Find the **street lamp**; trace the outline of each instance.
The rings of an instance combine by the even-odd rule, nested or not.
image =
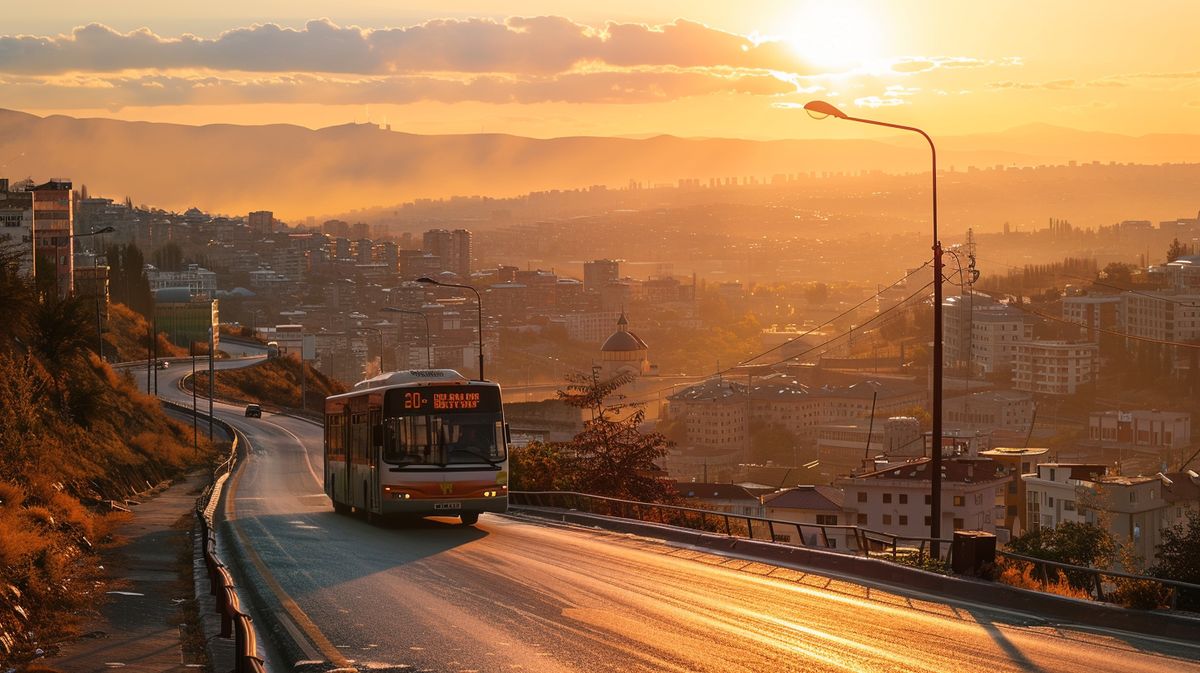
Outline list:
[[[445,287],[451,287],[465,289],[472,291],[475,295],[477,300],[478,316],[478,326],[479,348],[478,352],[479,366],[479,380],[484,382],[484,351],[482,327],[482,304],[481,297],[477,290],[470,285],[460,284],[444,283],[429,277],[422,277],[417,279],[417,282]]]
[[[813,118],[821,119],[831,116],[840,119],[918,133],[928,142],[931,151],[932,167],[932,236],[934,296],[933,303],[933,322],[932,429],[931,516],[930,537],[937,541],[941,532],[941,507],[943,355],[942,292],[943,253],[938,234],[937,207],[937,174],[936,151],[933,141],[927,133],[919,128],[850,116],[826,101],[812,101],[805,104],[804,108]],[[931,548],[935,558],[939,555],[938,543],[934,541]]]
[[[425,339],[427,355],[427,368],[432,369],[432,357],[430,332],[428,315],[419,311],[403,309],[395,307],[383,307],[383,311],[420,316],[424,319],[425,327]]]

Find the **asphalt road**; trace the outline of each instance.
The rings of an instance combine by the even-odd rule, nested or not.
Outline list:
[[[436,671],[962,671],[1122,671],[1200,671],[1200,645],[1046,624],[994,609],[872,587],[845,579],[718,556],[646,539],[507,516],[485,515],[474,528],[437,518],[405,528],[383,528],[334,514],[321,489],[320,430],[315,424],[275,415],[245,420],[240,409],[220,405],[220,414],[245,432],[253,453],[232,486],[227,514],[238,536],[252,549],[253,563],[268,574],[296,629],[308,635],[317,658],[362,669],[404,667]],[[160,391],[175,394],[170,382],[184,372],[173,369],[159,379]]]

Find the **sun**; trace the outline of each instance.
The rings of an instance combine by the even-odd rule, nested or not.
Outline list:
[[[797,56],[811,66],[841,70],[855,68],[878,57],[882,52],[882,33],[878,14],[852,1],[834,1],[810,2],[790,17],[788,25],[783,36]]]

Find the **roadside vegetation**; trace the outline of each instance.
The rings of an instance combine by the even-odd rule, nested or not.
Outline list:
[[[583,430],[568,442],[538,442],[512,450],[510,457],[512,489],[533,491],[564,490],[654,503],[673,503],[678,501],[678,496],[671,482],[666,479],[656,463],[666,456],[671,443],[663,434],[639,430],[645,415],[640,406],[626,404],[618,389],[632,380],[630,376],[619,376],[610,380],[600,380],[596,370],[592,374],[571,377],[566,389],[558,392],[559,399],[573,407],[585,410],[591,415],[584,423]]]
[[[18,274],[14,256],[0,250],[0,304],[6,309],[6,320],[0,322],[0,664],[21,663],[37,648],[48,649],[71,634],[82,618],[104,600],[105,585],[94,554],[99,546],[111,543],[112,504],[176,475],[187,467],[207,462],[212,452],[208,444],[193,450],[190,433],[165,415],[156,399],[140,394],[131,381],[108,366],[95,352],[95,307],[91,299],[59,299],[52,279],[30,280]]]
[[[322,410],[325,397],[348,391],[344,385],[326,376],[307,363],[294,356],[288,356],[269,360],[257,365],[217,372],[215,398],[238,403],[255,403],[295,409],[303,407],[313,411]],[[199,393],[206,396],[208,389],[208,371],[197,371],[196,378]],[[305,404],[301,406],[301,367],[303,367]]]

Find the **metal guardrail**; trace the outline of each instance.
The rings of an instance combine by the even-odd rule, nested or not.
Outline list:
[[[1072,582],[1073,586],[1088,591],[1092,598],[1098,601],[1104,601],[1116,591],[1117,581],[1122,580],[1154,583],[1160,587],[1170,608],[1176,610],[1181,592],[1188,592],[1192,599],[1200,602],[1200,585],[1184,582],[1122,572],[1074,565],[998,550],[997,556],[1033,565],[1044,590],[1052,583],[1050,569],[1054,568],[1056,580],[1059,570],[1069,577],[1088,576],[1085,587],[1083,582]]]
[[[822,548],[836,552],[861,554],[868,557],[897,559],[902,554],[924,556],[932,542],[939,541],[944,551],[940,555],[948,565],[952,562],[953,540],[905,537],[852,525],[833,525],[785,521],[685,506],[642,502],[567,491],[510,491],[510,504],[564,509],[724,534],[747,539],[780,542],[780,531],[795,530],[801,546]],[[997,550],[997,556],[1033,564],[1038,570],[1043,590],[1052,583],[1049,569],[1061,570],[1076,577],[1083,575],[1089,577],[1087,589],[1095,600],[1104,601],[1114,595],[1116,580],[1145,581],[1160,585],[1170,608],[1176,609],[1181,592],[1187,592],[1190,600],[1200,601],[1200,585],[1116,571],[1071,565]],[[830,543],[832,532],[841,531],[846,540],[855,544],[853,548],[839,549]],[[804,529],[817,532],[819,537],[805,538]],[[808,544],[805,539],[816,539],[820,544]],[[916,548],[901,543],[917,543]],[[795,544],[788,539],[784,544]]]
[[[229,454],[214,468],[212,480],[197,499],[195,511],[200,524],[204,558],[210,582],[210,594],[216,598],[217,612],[221,617],[221,637],[234,639],[235,673],[266,673],[265,661],[257,655],[257,639],[251,616],[242,610],[233,579],[227,567],[216,554],[216,533],[212,525],[213,517],[223,486],[235,467],[239,450],[240,436],[236,430],[226,422],[213,418],[214,422],[219,425],[233,438]],[[164,400],[163,404],[177,410],[191,412],[191,407]]]
[[[952,559],[952,540],[923,537],[908,537],[851,525],[819,524],[780,520],[686,506],[642,502],[568,491],[510,491],[510,504],[571,509],[589,513],[663,524],[703,531],[721,533],[734,537],[818,548],[873,557],[886,556],[897,559],[901,554],[927,556],[933,542],[940,542],[939,557],[949,564]],[[795,544],[785,533],[794,530],[800,542]],[[849,546],[840,549],[835,542],[842,537]],[[806,537],[805,530],[813,532],[813,537]],[[818,543],[812,545],[806,541],[811,539]]]

